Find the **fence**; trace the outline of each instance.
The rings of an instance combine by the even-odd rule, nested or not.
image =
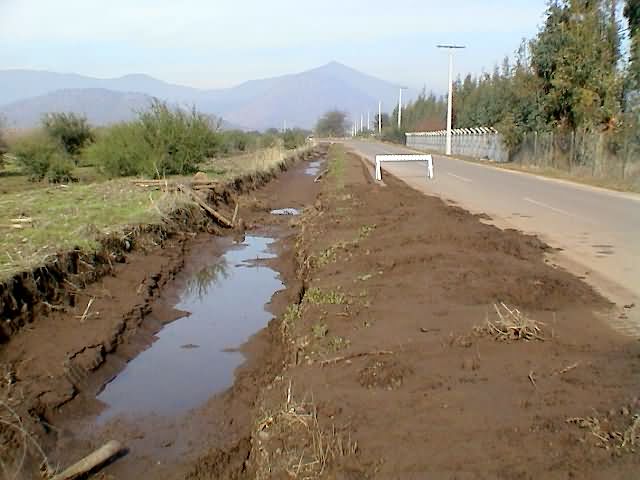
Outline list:
[[[538,169],[552,169],[568,173],[572,177],[592,178],[612,181],[622,188],[640,191],[640,132],[636,131],[614,133],[577,131],[561,132],[557,131],[541,133],[535,132],[525,134],[518,146],[509,151],[502,141],[502,137],[496,130],[489,128],[473,128],[452,130],[452,154],[501,162],[508,162]],[[406,145],[412,148],[424,151],[444,153],[446,142],[446,130],[430,132],[406,133]]]
[[[501,136],[495,129],[482,127],[480,128],[458,129],[452,130],[452,155],[458,155],[481,159],[486,159],[498,162],[505,162],[509,161],[509,151],[503,144]],[[444,154],[446,146],[446,130],[439,131],[406,133],[406,142],[407,146],[419,150],[438,152]]]

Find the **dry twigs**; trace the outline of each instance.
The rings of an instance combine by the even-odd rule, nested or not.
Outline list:
[[[477,332],[491,335],[500,340],[506,341],[517,340],[537,340],[544,341],[545,339],[542,334],[541,323],[528,317],[517,309],[513,307],[509,307],[502,302],[499,304],[493,304],[498,318],[492,322],[488,317],[484,326],[476,328]]]
[[[366,356],[373,356],[392,355],[395,353],[391,351],[381,350],[383,351],[362,352],[344,356],[334,358],[325,360],[319,363],[322,367],[327,365],[334,364],[344,361],[347,361],[353,359]]]

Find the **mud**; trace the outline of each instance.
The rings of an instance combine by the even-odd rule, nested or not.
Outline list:
[[[612,306],[586,284],[545,260],[549,248],[535,237],[486,225],[476,216],[416,192],[387,174],[384,186],[374,185],[357,158],[349,156],[325,181],[315,209],[306,211],[296,243],[299,270],[306,292],[293,315],[282,317],[288,365],[259,400],[262,416],[254,431],[249,467],[256,478],[437,478],[450,479],[481,478],[525,479],[532,478],[630,479],[640,470],[640,459],[635,447],[621,440],[631,431],[640,409],[640,344],[615,334],[607,323]],[[497,321],[493,306],[497,301],[515,307],[540,323],[543,341],[500,341],[485,332],[486,320]]]

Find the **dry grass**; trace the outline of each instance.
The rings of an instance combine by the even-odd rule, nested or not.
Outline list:
[[[0,282],[18,273],[45,264],[52,255],[77,248],[90,252],[99,248],[100,239],[109,234],[125,233],[129,227],[146,224],[157,224],[165,220],[172,211],[186,205],[193,205],[193,201],[180,192],[150,191],[136,186],[128,178],[87,184],[79,183],[64,185],[32,184],[32,188],[0,194]],[[210,168],[226,169],[212,180],[224,181],[249,173],[273,168],[282,162],[285,156],[297,152],[275,148],[256,152],[247,155],[217,160],[209,164]],[[183,177],[172,177],[171,180],[180,181]],[[19,219],[31,219],[21,225]]]
[[[494,309],[496,313],[496,318],[491,320],[488,314],[484,325],[474,328],[477,333],[484,334],[492,336],[501,341],[526,340],[536,340],[545,341],[541,327],[545,324],[530,318],[516,308],[501,304],[494,304]]]
[[[606,449],[615,448],[619,450],[631,451],[634,452],[636,447],[640,445],[640,414],[634,414],[624,431],[618,431],[611,428],[608,422],[603,422],[599,419],[595,417],[588,417],[584,418],[580,417],[566,419],[567,423],[576,425],[582,429],[589,431],[597,440],[598,446]]]
[[[357,442],[352,439],[349,433],[340,432],[334,424],[328,429],[324,429],[319,422],[317,409],[313,400],[295,401],[290,381],[282,403],[275,412],[264,413],[256,425],[255,436],[257,440],[256,459],[257,464],[256,479],[268,479],[283,473],[294,479],[310,479],[319,478],[329,470],[333,463],[356,454],[358,449]]]
[[[14,390],[15,381],[13,372],[5,364],[2,379],[2,387],[0,387],[0,477],[4,480],[15,480],[24,478],[27,461],[34,461],[39,463],[42,475],[47,478],[53,474],[55,470],[50,464],[46,454],[35,437],[29,430],[26,424],[16,410],[16,406],[21,403],[19,392]]]

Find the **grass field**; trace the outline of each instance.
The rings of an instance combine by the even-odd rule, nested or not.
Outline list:
[[[0,282],[17,273],[45,263],[50,255],[75,248],[92,251],[98,247],[99,238],[107,234],[124,232],[127,226],[158,223],[175,205],[176,197],[167,202],[161,191],[152,191],[136,186],[129,177],[110,181],[92,167],[80,167],[73,173],[79,181],[66,185],[52,185],[45,182],[32,183],[9,161],[0,173]],[[272,148],[244,155],[209,161],[202,164],[201,169],[214,181],[224,182],[241,175],[271,168],[296,151],[285,152],[282,148]],[[179,180],[181,176],[169,178]]]

